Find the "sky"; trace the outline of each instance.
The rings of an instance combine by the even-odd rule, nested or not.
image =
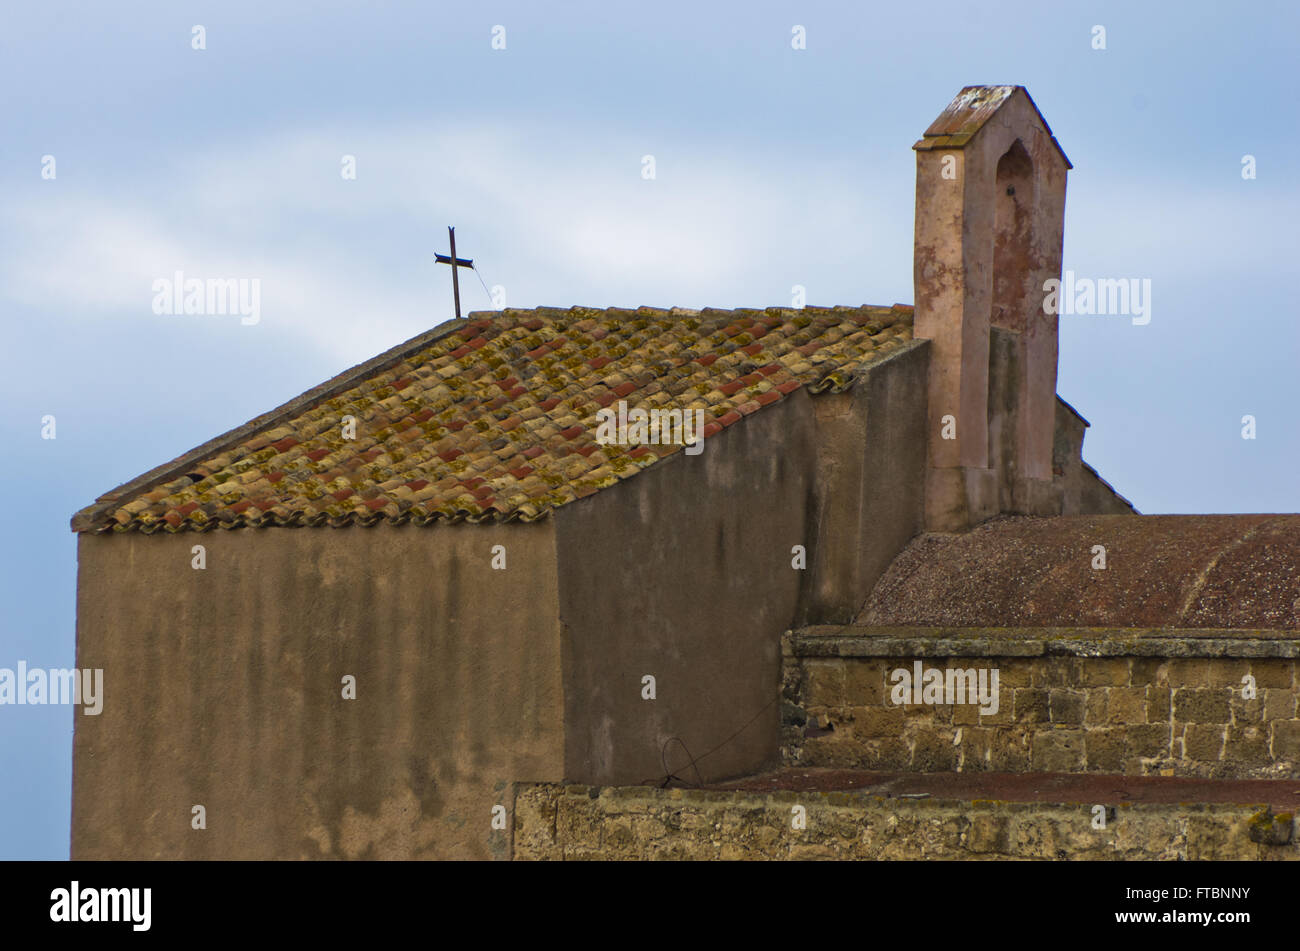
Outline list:
[[[43,3],[0,7],[0,318],[3,322],[0,431],[0,668],[74,666],[76,547],[68,519],[101,493],[452,317],[445,227],[508,306],[790,307],[796,284],[814,306],[911,303],[915,140],[965,84],[1024,84],[1074,165],[1068,184],[1063,268],[1085,278],[1150,280],[1150,323],[1119,316],[1062,316],[1058,392],[1091,422],[1083,457],[1143,513],[1300,512],[1300,326],[1295,302],[1300,9],[1293,3],[768,3],[553,3],[275,2]],[[68,857],[73,707],[0,705],[0,859]],[[259,319],[154,313],[154,281],[177,273],[260,282]],[[465,311],[494,307],[483,285],[466,271],[460,287]],[[1254,416],[1255,439],[1243,439],[1243,416]]]

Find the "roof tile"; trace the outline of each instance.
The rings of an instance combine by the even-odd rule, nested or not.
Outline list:
[[[803,386],[812,394],[849,388],[860,370],[912,339],[912,307],[779,308],[734,310],[543,308],[472,314],[389,359],[348,379],[350,387],[296,407],[294,414],[212,449],[205,457],[185,456],[151,481],[124,487],[78,515],[82,531],[198,531],[246,526],[372,524],[381,520],[427,524],[440,520],[535,520],[559,506],[611,486],[683,448],[682,444],[599,445],[597,412],[623,398],[631,408],[706,410],[705,440]],[[355,418],[354,439],[344,435],[344,416]]]

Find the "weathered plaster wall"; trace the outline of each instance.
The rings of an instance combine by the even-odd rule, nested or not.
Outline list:
[[[924,433],[929,342],[921,341],[866,371],[852,388],[840,394],[823,394],[814,398],[818,466],[808,571],[797,623],[847,623],[854,616],[882,573],[923,526],[926,453]]]
[[[1077,508],[1067,504],[1063,514],[1131,515],[1136,513],[1132,503],[1117,493],[1113,487],[1103,479],[1088,464],[1084,463],[1078,468],[1079,490]]]
[[[72,852],[73,859],[232,858],[436,858],[505,856],[509,833],[489,828],[493,804],[508,804],[507,783],[526,778],[558,780],[563,776],[564,738],[553,524],[246,530],[202,534],[80,536],[77,666],[104,669],[104,713],[75,717]],[[206,806],[207,830],[191,830],[191,806]],[[507,570],[491,570],[491,547],[506,546]],[[191,546],[206,545],[206,570],[191,568]],[[341,699],[341,678],[356,676],[357,700]]]
[[[997,514],[998,499],[989,457],[988,408],[991,327],[1009,330],[1023,356],[1015,399],[1022,409],[1010,433],[1020,479],[1051,482],[1058,344],[1056,315],[1043,313],[1043,281],[1060,275],[1067,164],[1023,89],[1013,93],[966,144],[938,147],[918,142],[914,274],[916,297],[916,336],[934,342],[929,386],[927,528],[936,531],[957,531]],[[956,439],[943,439],[943,416],[956,418]]]
[[[709,438],[699,456],[677,453],[615,488],[565,506],[555,513],[565,678],[566,778],[574,782],[631,783],[661,779],[667,770],[697,778],[689,762],[740,733],[697,765],[702,776],[711,779],[753,771],[776,757],[781,635],[794,616],[804,572],[792,568],[792,546],[807,545],[815,466],[813,399],[804,390]],[[656,699],[642,699],[643,676],[655,677]]]
[[[1270,814],[1253,805],[1215,804],[1120,803],[1103,829],[1093,828],[1092,803],[1062,803],[893,799],[853,792],[748,792],[543,785],[525,785],[516,790],[513,857],[519,860],[915,860],[919,859],[1222,860],[1300,860],[1292,813]],[[804,808],[806,828],[792,829],[794,807]]]
[[[1082,459],[1082,447],[1089,424],[1073,407],[1057,397],[1056,432],[1053,450],[1053,484],[1061,499],[1061,515],[1137,514],[1131,502],[1121,496],[1086,463]]]

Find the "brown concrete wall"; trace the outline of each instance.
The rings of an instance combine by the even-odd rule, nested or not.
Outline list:
[[[814,397],[818,465],[813,518],[810,534],[810,565],[797,624],[850,622],[893,559],[923,527],[926,453],[924,435],[929,342],[918,342],[870,369],[850,390]]]
[[[565,775],[570,781],[632,784],[663,778],[666,768],[694,782],[751,772],[777,756],[780,637],[794,616],[804,572],[792,569],[792,545],[807,545],[815,467],[813,396],[800,391],[710,438],[698,457],[678,453],[616,487],[558,509],[555,516],[564,640],[566,750]],[[644,675],[656,677],[656,700],[642,700]],[[694,768],[687,768],[691,756],[703,757],[738,731],[736,736]]]
[[[1045,656],[1040,642],[1037,656],[939,656],[917,644],[918,652],[887,656],[824,656],[813,639],[796,639],[786,667],[785,761],[796,766],[932,772],[1047,772],[1185,776],[1219,778],[1279,778],[1300,776],[1300,720],[1297,716],[1295,662],[1292,656],[1216,657],[1180,656]],[[926,669],[999,669],[999,702],[997,712],[986,717],[970,704],[894,704],[892,670],[911,670],[918,658]],[[1294,655],[1295,641],[1277,640],[1242,649]],[[877,650],[906,650],[907,638],[875,638]],[[1015,647],[1033,651],[1032,631]],[[1253,698],[1242,688],[1245,676],[1254,677]]]
[[[73,859],[400,858],[504,857],[509,833],[490,829],[493,804],[509,805],[507,783],[528,777],[559,780],[563,769],[562,697],[553,525],[502,525],[244,530],[203,534],[80,536],[77,665],[104,669],[105,706],[100,717],[76,717],[71,851]],[[507,570],[491,570],[491,548],[506,545]],[[207,830],[191,829],[191,806],[205,805]],[[191,546],[206,545],[206,570],[191,568]],[[343,675],[356,676],[357,700],[341,699]]]
[[[1137,514],[1132,504],[1118,493],[1087,464],[1082,464],[1079,468],[1079,505],[1077,514]],[[1063,514],[1075,514],[1068,510]]]
[[[1082,447],[1089,423],[1068,404],[1057,397],[1056,433],[1053,454],[1053,480],[1061,495],[1060,515],[1138,514],[1132,504],[1118,493],[1082,460]]]
[[[631,788],[589,789],[583,786],[529,785],[515,792],[514,858],[521,860],[915,860],[919,859],[1172,860],[1300,860],[1300,839],[1294,836],[1294,815],[1265,813],[1253,805],[1215,804],[1119,803],[1103,829],[1094,828],[1092,803],[1061,803],[895,799],[849,792],[740,792]],[[793,829],[794,808],[804,809],[806,828]],[[1268,844],[1259,829],[1274,832],[1277,844]]]

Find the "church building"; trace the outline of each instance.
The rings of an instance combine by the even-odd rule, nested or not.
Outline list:
[[[77,667],[104,669],[103,713],[75,719],[72,859],[185,859],[1025,856],[1049,849],[1023,818],[980,813],[982,800],[1094,803],[1072,788],[1044,801],[1040,777],[1134,783],[1136,801],[1165,780],[1236,783],[1195,801],[1253,804],[1242,848],[1296,852],[1285,811],[1300,771],[1295,659],[1300,652],[1300,515],[1143,516],[1082,458],[1086,419],[1056,393],[1059,319],[1044,290],[1061,278],[1068,158],[1023,86],[967,86],[916,141],[915,303],[739,309],[509,308],[446,322],[104,494],[71,519],[78,538]],[[1190,857],[1187,833],[1166,803],[1143,840],[1155,856]],[[752,797],[750,825],[692,824],[721,798]],[[832,809],[850,831],[839,838],[789,820],[793,809]],[[915,811],[944,800],[951,843],[934,845]],[[928,791],[844,804],[844,789],[902,790],[909,781]],[[640,796],[652,820],[618,818],[617,802]],[[1056,844],[1046,857],[1072,858],[1076,846]]]

